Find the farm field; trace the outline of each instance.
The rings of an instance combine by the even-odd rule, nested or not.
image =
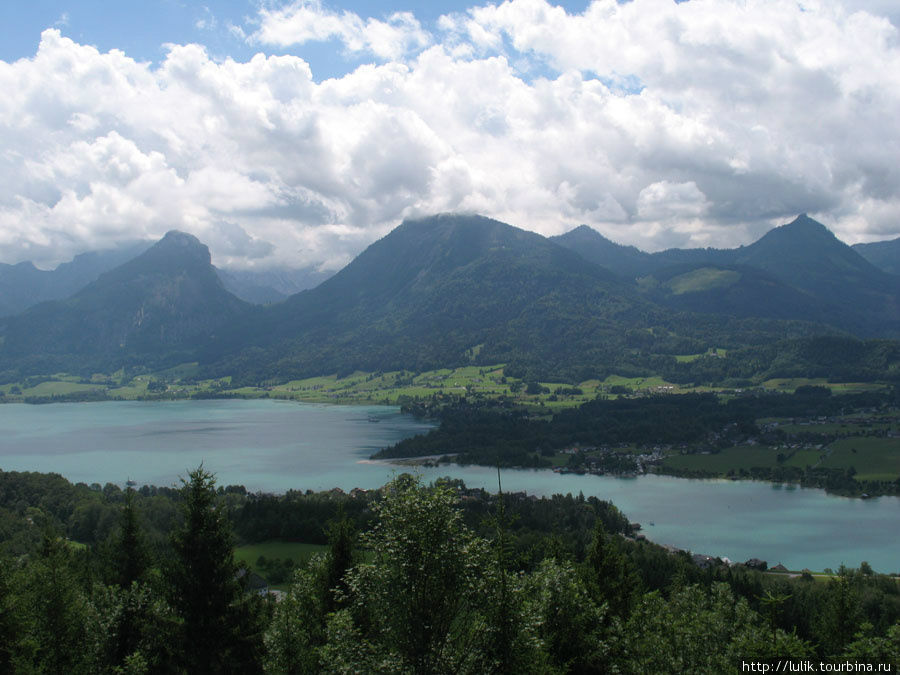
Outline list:
[[[663,461],[662,468],[678,471],[701,471],[722,476],[758,468],[795,467],[801,469],[808,467],[845,470],[852,468],[856,471],[854,478],[859,481],[892,481],[900,477],[900,438],[853,436],[839,439],[820,449],[813,447],[789,449],[759,445],[727,447],[719,452],[669,456]],[[777,460],[782,455],[782,462]]]
[[[850,393],[862,391],[876,391],[885,389],[886,385],[870,382],[848,383],[844,382],[838,383],[828,382],[826,378],[777,378],[764,381],[759,385],[764,389],[788,392],[792,392],[802,386],[816,386],[827,387],[834,393]]]
[[[666,458],[663,463],[664,467],[681,470],[702,471],[725,475],[730,471],[736,472],[742,469],[749,469],[753,467],[766,467],[773,468],[779,465],[777,458],[779,451],[773,448],[765,446],[736,446],[715,453],[680,455],[673,455]]]
[[[858,471],[854,477],[858,480],[893,480],[900,476],[900,438],[851,437],[838,440],[829,446],[830,452],[828,456],[822,463],[822,467],[846,469],[852,467]]]
[[[491,398],[507,398],[523,405],[551,413],[558,409],[574,407],[600,396],[611,398],[639,394],[670,394],[694,392],[719,392],[727,396],[734,390],[712,386],[688,386],[671,383],[659,376],[627,377],[612,374],[603,380],[593,379],[574,384],[556,381],[527,382],[504,374],[504,364],[440,369],[418,373],[410,371],[358,372],[342,377],[335,375],[313,377],[264,387],[232,387],[230,376],[212,380],[194,380],[198,365],[189,363],[162,371],[127,378],[122,371],[85,378],[65,374],[0,386],[0,402],[115,399],[119,400],[188,398],[209,396],[268,397],[321,403],[397,405],[447,394]],[[884,388],[876,383],[850,383],[830,384],[821,379],[792,378],[765,381],[761,386],[766,389],[790,392],[803,385],[827,386],[836,394]],[[690,360],[694,354],[677,358]]]

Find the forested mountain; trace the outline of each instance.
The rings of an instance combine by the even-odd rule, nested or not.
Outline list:
[[[208,248],[191,235],[172,231],[140,256],[104,274],[67,300],[42,303],[17,316],[0,320],[0,363],[6,368],[24,365],[29,369],[70,369],[73,363],[89,364],[106,372],[127,358],[152,363],[177,361],[191,355],[197,341],[211,338],[219,329],[246,309],[247,305],[224,289],[211,264]]]
[[[642,251],[633,246],[626,246],[613,242],[586,225],[582,225],[564,234],[549,238],[564,247],[577,252],[586,259],[610,270],[621,277],[632,279],[646,275],[659,267],[653,255]]]
[[[216,342],[204,356],[212,374],[233,374],[248,382],[359,370],[427,369],[469,363],[511,363],[513,369],[526,369],[578,378],[618,369],[653,368],[654,355],[703,352],[715,341],[734,347],[811,334],[821,329],[794,323],[743,322],[673,312],[654,303],[629,282],[538,235],[480,216],[443,215],[406,222],[362,253],[342,271],[317,287],[257,313]]]
[[[636,280],[652,300],[673,308],[741,317],[792,318],[826,324],[861,336],[896,337],[900,334],[900,278],[879,269],[850,247],[840,241],[823,225],[803,214],[789,224],[775,228],[751,245],[734,249],[671,249],[652,254],[615,244],[589,228],[583,226],[553,240],[577,252],[588,260],[607,267],[621,276]]]
[[[257,377],[362,369],[432,368],[490,353],[490,358],[508,357],[516,350],[544,352],[580,324],[570,338],[582,343],[587,332],[598,348],[604,335],[621,344],[621,335],[611,335],[627,321],[632,323],[659,311],[613,275],[539,236],[483,217],[446,215],[406,222],[364,251],[343,270],[314,289],[297,294],[284,303],[258,313],[251,325],[237,326],[229,345],[235,355],[222,354],[225,370],[241,366],[233,358],[245,361],[247,344],[264,351]]]
[[[855,244],[852,248],[871,263],[883,271],[900,276],[900,237],[894,240],[859,244]]]

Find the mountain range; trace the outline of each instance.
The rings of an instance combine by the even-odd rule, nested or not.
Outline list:
[[[251,305],[230,292],[210,260],[208,249],[192,236],[173,231],[139,256],[104,273],[69,298],[44,303],[0,320],[0,372],[7,381],[29,374],[74,371],[106,372],[133,364],[157,367],[198,360],[206,376],[231,375],[234,381],[256,384],[305,376],[359,370],[420,370],[467,363],[507,363],[507,373],[525,377],[562,377],[573,380],[616,374],[663,373],[672,379],[740,379],[799,363],[807,374],[821,368],[866,370],[867,376],[892,376],[900,365],[900,278],[877,267],[806,215],[773,230],[751,245],[735,249],[675,249],[652,254],[613,243],[586,226],[550,239],[484,217],[446,214],[406,222],[372,245],[338,273],[314,287],[267,306]],[[683,360],[676,355],[701,354],[713,348],[727,348],[736,358]]]
[[[136,257],[151,246],[152,242],[132,241],[111,249],[92,251],[78,255],[71,261],[63,263],[52,270],[41,270],[28,261],[12,265],[0,263],[0,317],[17,314],[41,302],[66,299],[103,274]],[[243,300],[253,304],[265,304],[279,302],[302,290],[316,286],[332,274],[313,268],[269,268],[260,270],[216,267],[216,272],[226,289]]]
[[[852,248],[841,242],[823,225],[803,214],[788,224],[773,229],[751,245],[734,249],[672,249],[652,254],[615,244],[593,230],[584,226],[553,239],[559,244],[576,251],[589,260],[614,271],[624,278],[634,279],[655,302],[675,308],[734,316],[801,319],[835,327],[861,336],[886,337],[900,335],[900,277],[876,266]],[[881,258],[888,263],[892,259],[889,252]],[[900,259],[900,249],[895,248],[895,258]]]

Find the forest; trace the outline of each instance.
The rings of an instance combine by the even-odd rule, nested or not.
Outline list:
[[[802,386],[791,394],[751,391],[726,397],[713,393],[663,394],[634,397],[600,398],[545,416],[507,400],[471,399],[460,397],[436,397],[431,401],[408,404],[405,411],[439,420],[441,425],[427,434],[408,438],[373,455],[377,458],[451,456],[456,463],[526,467],[549,467],[556,450],[573,446],[623,446],[646,447],[662,444],[679,447],[683,453],[717,452],[749,440],[774,444],[786,442],[787,435],[779,430],[771,432],[760,427],[759,420],[767,418],[815,418],[875,411],[896,411],[900,405],[900,388],[835,395],[826,387]],[[758,468],[752,478],[796,483],[847,495],[900,493],[900,480],[856,480],[852,472],[834,468],[780,466],[773,469]],[[666,469],[668,473],[690,477],[709,477],[714,474]]]
[[[128,673],[472,673],[739,672],[748,659],[788,658],[897,664],[900,659],[900,588],[896,577],[874,573],[867,563],[823,576],[771,574],[759,560],[735,566],[646,542],[611,504],[579,495],[537,499],[521,493],[493,495],[445,478],[427,486],[407,473],[377,491],[251,494],[239,486],[217,486],[214,476],[200,467],[188,473],[181,488],[127,487],[73,484],[54,474],[0,472],[0,668],[3,672]],[[325,553],[296,568],[286,591],[277,596],[259,592],[260,584],[233,556],[235,543],[271,538],[328,543]]]

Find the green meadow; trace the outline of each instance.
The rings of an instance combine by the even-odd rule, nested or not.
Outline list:
[[[267,397],[322,403],[399,405],[443,395],[510,399],[520,404],[549,414],[559,409],[577,406],[599,396],[614,397],[637,394],[660,394],[717,391],[728,395],[731,390],[713,386],[687,386],[674,384],[658,376],[630,377],[611,375],[602,380],[592,379],[575,384],[557,381],[528,382],[506,375],[503,364],[440,369],[420,373],[406,370],[387,372],[356,372],[346,376],[328,375],[296,380],[264,387],[232,387],[230,376],[212,380],[196,380],[198,364],[189,363],[160,371],[127,378],[123,371],[83,378],[60,373],[48,378],[0,386],[0,399],[7,401],[95,400],[99,397],[123,400],[199,397],[221,395],[250,398]],[[837,393],[883,388],[882,385],[867,383],[830,384],[823,379],[783,378],[765,381],[762,388],[790,392],[803,385],[827,386]],[[677,356],[678,361],[691,361],[701,354]],[[724,356],[724,349],[715,349],[717,353]]]
[[[852,467],[858,471],[854,477],[858,480],[895,480],[900,474],[900,438],[856,437],[839,439],[829,446],[831,452],[821,465],[827,468],[837,468],[846,469]]]
[[[666,458],[663,463],[664,467],[680,470],[704,471],[721,475],[727,475],[730,470],[736,472],[742,469],[748,470],[754,467],[764,467],[773,468],[779,465],[777,458],[779,451],[766,446],[738,446],[724,449],[718,453],[679,455],[673,455]]]
[[[255,573],[266,579],[268,573],[257,564],[261,557],[270,560],[279,559],[283,561],[291,560],[295,567],[305,565],[313,555],[319,553],[323,554],[328,551],[328,545],[310,544],[297,542],[275,541],[269,541],[237,547],[234,551],[235,560],[240,563],[244,563]],[[273,585],[279,589],[286,589],[289,583]]]

